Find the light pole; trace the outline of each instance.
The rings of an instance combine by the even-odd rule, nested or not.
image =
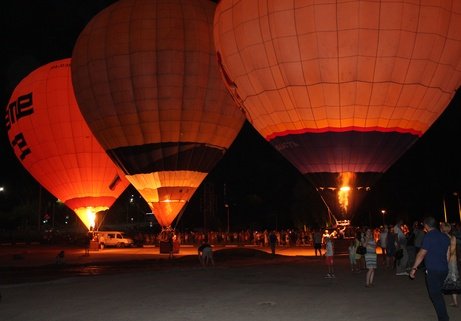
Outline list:
[[[225,209],[226,207],[227,213],[227,234],[229,234],[230,228],[230,208],[229,204],[225,203],[227,204],[224,204]]]
[[[460,196],[458,192],[454,192],[453,195],[455,195],[457,198],[458,210],[460,221],[461,224],[461,211]]]
[[[383,226],[385,225],[385,218],[386,210],[382,209],[381,212],[382,214]]]

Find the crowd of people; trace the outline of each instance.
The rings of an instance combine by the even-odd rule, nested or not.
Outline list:
[[[246,229],[246,230],[228,232],[224,231],[186,231],[182,232],[178,230],[174,231],[176,240],[181,244],[192,245],[200,245],[203,239],[207,239],[210,244],[215,245],[224,245],[228,244],[241,245],[253,245],[257,246],[270,247],[271,243],[271,234],[273,234],[272,238],[276,245],[285,247],[300,246],[313,246],[315,241],[323,242],[323,237],[328,234],[335,238],[344,237],[340,229],[334,229],[325,232],[322,229],[305,227],[301,229],[261,230],[263,231]],[[130,232],[137,245],[157,245],[163,234],[158,234],[138,232]],[[320,240],[315,239],[320,232]]]
[[[410,227],[400,220],[394,225],[385,226],[375,229],[367,228],[357,229],[355,238],[351,242],[349,246],[349,259],[352,272],[359,272],[366,269],[365,286],[369,288],[374,286],[374,279],[375,271],[379,265],[386,269],[393,269],[396,276],[407,276],[414,280],[418,269],[424,269],[428,294],[434,307],[439,321],[449,321],[444,294],[450,295],[451,299],[450,306],[458,307],[458,296],[461,292],[461,281],[459,275],[461,256],[461,224],[438,223],[433,217],[426,217],[423,222],[414,222]],[[328,268],[327,278],[331,277],[332,261],[326,254],[326,264]],[[379,259],[377,248],[381,249],[381,256]],[[328,253],[329,238],[327,238],[326,247]]]
[[[458,295],[461,291],[461,282],[459,274],[461,255],[461,224],[438,223],[435,219],[430,217],[421,222],[417,221],[409,225],[402,220],[398,220],[394,225],[384,225],[376,228],[366,227],[348,227],[347,234],[344,228],[332,229],[309,228],[305,227],[300,230],[292,229],[255,231],[249,230],[243,230],[239,232],[204,231],[171,231],[171,234],[177,244],[185,244],[197,246],[199,261],[203,266],[214,265],[212,247],[216,245],[225,245],[230,244],[268,247],[274,255],[277,247],[309,246],[313,247],[315,256],[325,257],[327,272],[324,278],[335,278],[334,259],[335,251],[334,247],[335,239],[341,238],[351,240],[348,249],[351,272],[356,273],[365,271],[365,286],[369,288],[374,287],[375,273],[378,268],[392,270],[396,276],[405,276],[414,279],[418,269],[424,269],[428,293],[438,317],[439,321],[449,321],[443,294],[449,294],[451,299],[450,306],[458,307]],[[135,242],[140,245],[151,244],[158,244],[162,236],[149,233],[138,233],[134,235]]]

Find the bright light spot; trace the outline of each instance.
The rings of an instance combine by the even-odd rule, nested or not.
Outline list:
[[[349,205],[352,192],[351,185],[353,185],[355,178],[355,174],[351,172],[344,172],[339,175],[339,184],[338,199],[340,206],[344,211],[346,214],[348,211]]]
[[[93,212],[91,208],[87,208],[86,214],[87,216],[90,227],[90,229],[94,229],[95,225],[96,214]]]
[[[100,206],[98,207],[83,207],[74,209],[74,211],[87,228],[89,230],[94,229],[96,224],[96,213],[101,211],[105,211],[109,208],[104,206]]]

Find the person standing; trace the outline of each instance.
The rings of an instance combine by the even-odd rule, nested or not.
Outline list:
[[[173,259],[174,257],[174,238],[175,236],[173,231],[169,231],[168,236],[168,240],[167,238],[168,243],[169,257],[169,259]]]
[[[396,251],[401,251],[401,257],[398,259],[396,267],[396,275],[400,276],[404,275],[408,276],[409,274],[407,271],[408,259],[409,259],[408,255],[407,246],[407,239],[405,234],[403,231],[403,221],[400,219],[394,227],[395,240],[396,244]]]
[[[322,243],[322,235],[319,229],[316,229],[314,232],[313,238],[314,240],[314,246],[315,256],[317,256],[317,252],[319,252],[319,255],[322,256],[322,249],[321,251]]]
[[[441,231],[447,235],[450,239],[450,243],[448,265],[448,274],[443,286],[444,294],[451,294],[452,300],[450,306],[454,307],[458,307],[458,303],[457,296],[461,291],[461,280],[459,276],[458,268],[457,264],[456,243],[456,238],[453,234],[452,226],[448,223],[444,222],[441,226]]]
[[[415,235],[414,243],[416,255],[418,253],[421,247],[423,238],[425,234],[423,229],[421,227],[420,222],[415,222],[414,225],[413,231]]]
[[[365,269],[366,265],[365,264],[364,255],[360,254],[357,250],[356,255],[356,259],[358,272]],[[359,228],[356,232],[355,243],[357,249],[363,244],[365,239],[364,234]]]
[[[85,252],[84,256],[89,256],[90,254],[90,248],[93,237],[93,233],[90,231],[86,234],[85,241]]]
[[[325,278],[335,278],[334,269],[334,263],[333,258],[334,252],[333,243],[330,237],[326,236],[324,239],[325,243],[325,252],[326,264],[328,268],[328,272]]]
[[[213,255],[212,246],[208,243],[206,239],[204,239],[201,244],[198,248],[198,257],[201,264],[204,267],[210,264],[214,267],[214,262]]]
[[[379,236],[379,244],[381,248],[382,252],[382,256],[383,260],[382,262],[383,266],[386,266],[387,258],[387,243],[388,233],[388,229],[387,225],[384,225],[381,230]]]
[[[440,232],[437,228],[435,219],[432,217],[428,217],[424,219],[424,227],[427,231],[420,250],[417,255],[414,263],[410,272],[410,278],[415,279],[418,267],[424,260],[426,272],[426,285],[428,293],[437,315],[439,321],[448,321],[449,319],[444,298],[442,291],[443,284],[448,274],[448,260],[450,240],[444,233]]]
[[[272,255],[275,255],[276,246],[277,242],[277,237],[275,231],[272,231],[269,236],[269,242],[271,250]]]
[[[357,270],[356,253],[357,248],[356,247],[355,239],[351,241],[349,246],[348,248],[348,252],[351,270],[351,272],[359,272],[359,270]]]
[[[386,242],[387,246],[386,247],[386,268],[390,268],[394,270],[396,261],[395,258],[396,251],[395,244],[395,239],[394,228],[393,226],[389,226],[388,231]]]
[[[366,247],[365,260],[366,267],[368,271],[366,275],[366,287],[368,288],[373,286],[374,274],[377,267],[377,263],[376,244],[372,231],[368,227],[365,234],[365,240],[362,246]]]

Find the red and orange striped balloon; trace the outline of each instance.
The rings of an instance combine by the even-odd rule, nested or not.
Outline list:
[[[22,164],[41,185],[75,212],[88,229],[95,227],[95,213],[108,209],[126,188],[129,184],[122,173],[111,160],[94,137],[80,112],[76,102],[70,75],[70,59],[63,59],[45,65],[33,71],[18,84],[9,101],[6,114],[8,137],[16,155]]]

